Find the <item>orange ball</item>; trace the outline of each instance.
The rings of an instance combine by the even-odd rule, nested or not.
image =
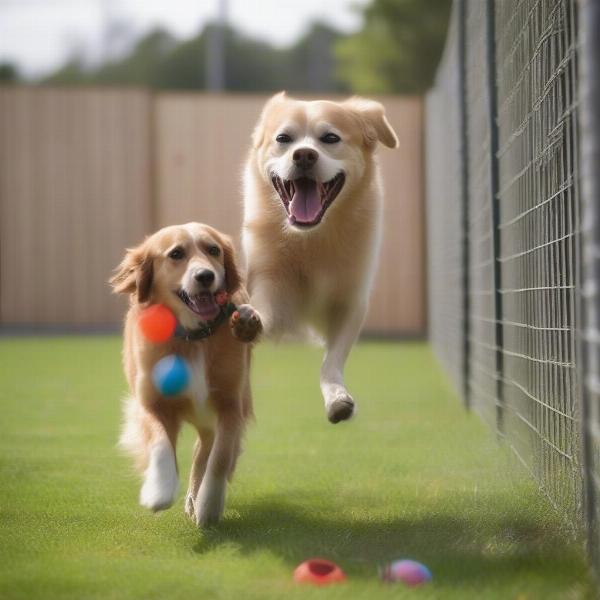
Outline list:
[[[307,583],[318,586],[327,585],[334,583],[340,583],[346,581],[346,575],[339,566],[332,562],[324,559],[314,558],[305,561],[298,566],[294,572],[294,580],[299,583]]]
[[[144,336],[150,341],[157,343],[169,340],[172,336],[175,330],[177,324],[176,319],[172,311],[168,307],[158,304],[149,307],[143,310],[139,318],[139,327]]]

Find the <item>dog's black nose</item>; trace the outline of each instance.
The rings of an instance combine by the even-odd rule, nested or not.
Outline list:
[[[306,170],[314,166],[318,159],[318,154],[314,149],[303,147],[305,148],[299,148],[295,150],[292,156],[293,161],[297,167]]]
[[[196,272],[194,276],[194,279],[205,287],[209,287],[213,283],[215,279],[215,275],[213,271],[207,269],[203,269],[203,270]]]

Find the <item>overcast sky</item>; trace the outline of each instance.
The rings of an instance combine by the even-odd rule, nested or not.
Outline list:
[[[39,75],[54,69],[77,50],[83,51],[89,60],[97,60],[102,53],[105,27],[108,20],[123,22],[132,33],[139,34],[157,25],[165,26],[181,38],[193,36],[207,20],[216,17],[218,0],[0,0],[0,62],[6,61],[15,62],[27,75]],[[368,0],[228,0],[229,22],[244,32],[282,46],[292,44],[313,20],[322,20],[344,31],[354,31],[360,27],[360,17],[352,7],[365,4]]]

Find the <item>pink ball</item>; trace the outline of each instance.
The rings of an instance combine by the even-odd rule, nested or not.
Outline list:
[[[429,582],[432,578],[431,572],[425,565],[413,560],[404,559],[391,562],[384,567],[381,573],[381,577],[383,581],[392,582],[402,582],[408,586],[413,587]]]

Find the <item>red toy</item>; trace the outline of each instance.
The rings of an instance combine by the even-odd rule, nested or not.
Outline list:
[[[229,300],[229,296],[227,292],[223,290],[224,291],[219,291],[215,296],[215,300],[218,305],[220,306],[224,306],[228,301]]]
[[[149,307],[143,310],[139,318],[139,327],[145,337],[150,341],[157,343],[166,341],[170,339],[175,331],[177,323],[176,319],[172,311],[168,307],[158,304],[149,306]]]
[[[303,562],[294,570],[294,581],[301,583],[308,583],[320,586],[335,583],[340,583],[346,581],[346,576],[339,566],[332,562],[324,559],[314,558]]]

